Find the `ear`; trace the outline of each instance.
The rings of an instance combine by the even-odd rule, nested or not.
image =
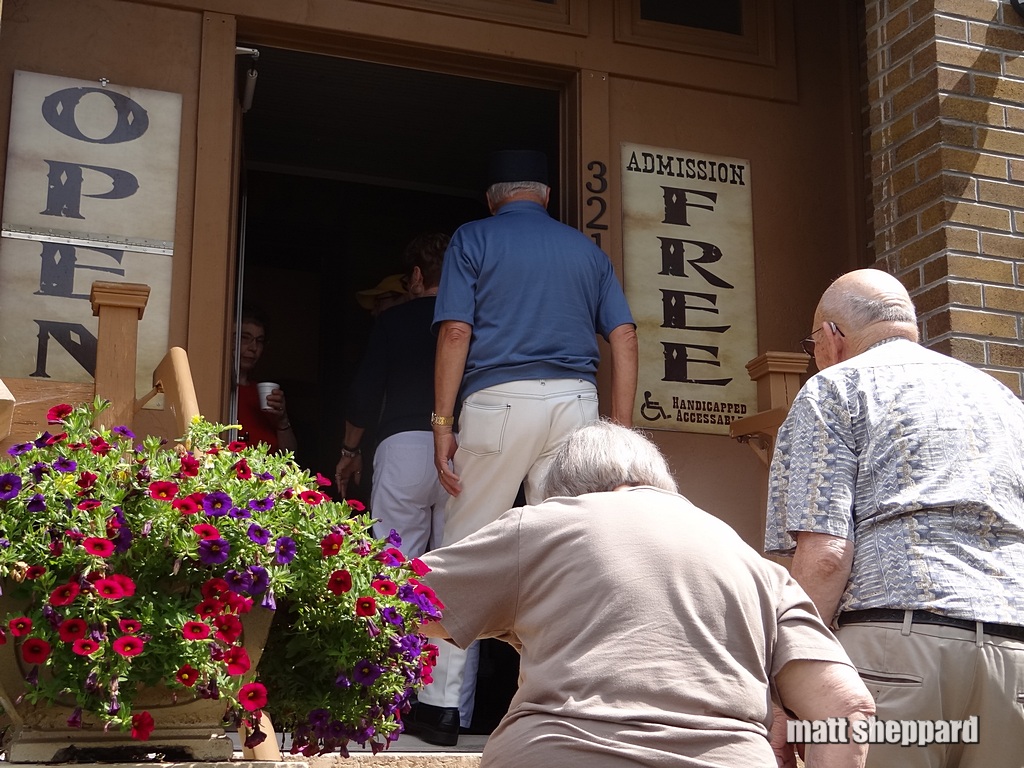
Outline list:
[[[846,337],[833,330],[833,324],[826,322],[823,333],[827,336],[832,355],[836,362],[842,362],[850,357],[849,352],[850,349],[847,343]]]

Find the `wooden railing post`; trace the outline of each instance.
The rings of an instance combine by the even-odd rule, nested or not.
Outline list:
[[[766,465],[770,462],[776,435],[801,385],[803,376],[807,371],[810,359],[806,354],[768,351],[747,363],[746,367],[751,378],[757,385],[759,413],[730,423],[730,435],[751,447]]]
[[[150,291],[149,286],[142,284],[107,282],[94,282],[90,294],[93,314],[99,317],[95,379],[95,395],[110,401],[111,405],[101,415],[99,421],[104,425],[132,425],[135,410],[138,325],[143,315]]]

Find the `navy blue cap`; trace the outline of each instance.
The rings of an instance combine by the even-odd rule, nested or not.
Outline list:
[[[487,188],[496,183],[507,182],[533,181],[548,185],[547,158],[543,152],[532,150],[504,150],[493,153],[490,157],[488,163]]]

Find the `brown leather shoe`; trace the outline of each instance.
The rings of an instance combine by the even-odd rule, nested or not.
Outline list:
[[[457,707],[441,707],[415,702],[408,714],[403,717],[404,732],[416,736],[427,743],[439,746],[453,746],[457,745],[460,728],[460,715]]]

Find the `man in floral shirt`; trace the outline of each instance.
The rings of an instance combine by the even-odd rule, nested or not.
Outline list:
[[[963,720],[977,715],[981,738],[978,744],[872,745],[867,766],[958,766],[961,753],[973,765],[1019,765],[1024,748],[1024,405],[1006,387],[984,372],[918,345],[915,309],[901,282],[879,270],[865,269],[843,275],[823,294],[814,317],[814,331],[803,343],[820,368],[799,393],[779,434],[770,474],[766,552],[793,556],[792,573],[811,595],[824,620],[838,622],[838,635],[875,697],[879,720]]]

